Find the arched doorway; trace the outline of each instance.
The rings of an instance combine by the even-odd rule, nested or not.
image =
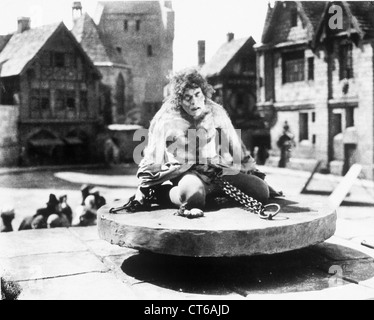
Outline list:
[[[88,135],[82,130],[77,129],[71,131],[67,134],[63,140],[66,144],[65,149],[65,161],[71,164],[91,163],[90,145],[90,141]]]
[[[52,165],[59,164],[63,162],[64,154],[64,142],[51,132],[43,129],[31,135],[26,144],[26,150],[27,158],[28,162],[32,165]]]

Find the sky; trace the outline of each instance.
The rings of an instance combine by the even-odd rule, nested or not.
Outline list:
[[[175,13],[174,65],[174,70],[197,65],[197,42],[204,39],[206,43],[206,61],[208,61],[221,45],[226,41],[227,33],[231,32],[235,34],[235,38],[240,38],[252,36],[258,44],[260,41],[266,14],[268,1],[264,0],[173,0],[173,6]],[[0,35],[14,32],[17,27],[17,17],[24,16],[31,18],[31,27],[35,27],[56,22],[63,21],[70,30],[72,26],[71,10],[72,0],[0,0]],[[96,9],[97,0],[81,0],[83,10],[93,17]]]

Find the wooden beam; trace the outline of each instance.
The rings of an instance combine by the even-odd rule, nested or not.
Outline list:
[[[362,166],[358,164],[354,164],[349,170],[342,180],[329,197],[328,200],[329,205],[334,209],[337,209],[341,204],[349,192],[360,173],[362,169]]]

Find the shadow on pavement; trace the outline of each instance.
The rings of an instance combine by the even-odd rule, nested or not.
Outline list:
[[[373,259],[360,253],[360,259],[351,259],[356,256],[358,251],[336,245],[329,245],[329,250],[338,251],[343,250],[348,259],[335,261],[326,255],[326,249],[319,245],[291,252],[266,256],[227,258],[199,258],[168,256],[145,252],[141,252],[125,260],[121,268],[124,273],[140,281],[148,282],[163,288],[195,294],[207,294],[224,295],[235,292],[243,296],[250,294],[278,294],[294,292],[313,291],[354,283],[374,277],[374,264]],[[341,268],[344,280],[328,273],[333,270]]]

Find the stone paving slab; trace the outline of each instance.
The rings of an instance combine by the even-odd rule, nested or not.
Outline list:
[[[74,235],[83,241],[96,240],[100,239],[99,238],[98,229],[97,231],[97,226],[89,226],[85,227],[75,227],[69,228],[69,231]]]
[[[131,255],[134,250],[122,247],[115,245],[113,245],[103,240],[91,240],[85,242],[87,246],[90,250],[92,252],[98,256],[103,257],[115,255],[123,255],[131,251]]]
[[[256,294],[247,296],[247,300],[366,300],[370,300],[374,298],[374,289],[356,285],[354,284],[348,284],[350,285],[341,286],[333,288],[330,288],[318,291],[303,292],[291,293],[285,293],[280,295],[272,294]]]
[[[363,221],[356,221],[339,219],[338,217],[336,228],[335,236],[348,240],[359,236],[367,236],[374,235],[374,219],[367,219]],[[339,213],[338,216],[339,218]]]
[[[12,275],[12,280],[19,281],[49,278],[87,273],[92,272],[108,272],[109,270],[101,261],[89,252],[69,252],[65,253],[54,253],[23,256],[3,259],[0,259],[0,266],[6,270],[11,271]]]
[[[0,233],[0,258],[8,258],[38,254],[44,254],[62,252],[70,252],[87,251],[87,248],[70,233],[68,229],[48,229],[30,230],[8,233]]]
[[[48,279],[33,281],[19,282],[23,288],[23,291],[18,300],[130,300],[139,299],[131,289],[123,285],[112,273],[88,273],[86,274]]]

